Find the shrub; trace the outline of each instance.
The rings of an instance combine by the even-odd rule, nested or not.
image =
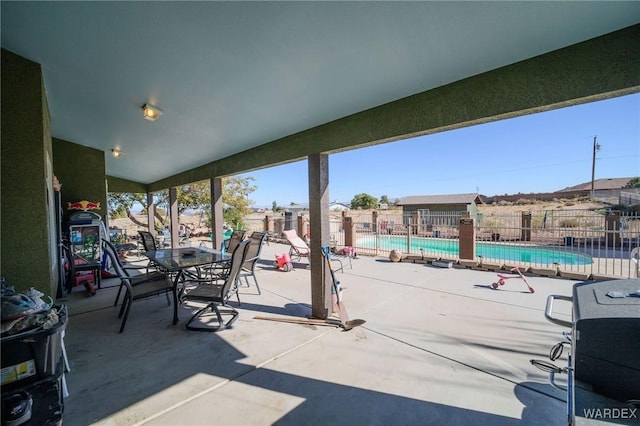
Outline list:
[[[517,205],[529,205],[534,204],[537,202],[534,200],[530,199],[526,199],[520,198],[522,199],[518,199],[515,203]]]
[[[562,228],[575,228],[579,227],[579,223],[577,219],[564,219],[560,222],[559,226]]]

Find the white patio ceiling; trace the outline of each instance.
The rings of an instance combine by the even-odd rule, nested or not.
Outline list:
[[[119,147],[125,154],[120,160],[106,156],[107,175],[148,183],[357,112],[630,26],[640,20],[640,2],[20,2],[2,1],[2,47],[42,65],[54,137],[106,151]],[[142,119],[141,106],[149,102],[165,111],[155,123]]]

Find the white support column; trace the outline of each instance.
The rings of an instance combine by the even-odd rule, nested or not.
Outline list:
[[[171,239],[172,248],[179,248],[179,215],[178,211],[177,188],[172,186],[169,190],[170,221],[170,225]]]
[[[219,249],[223,240],[223,221],[224,223],[223,214],[222,189],[222,179],[217,177],[210,179],[211,202],[212,224],[213,237],[212,242],[214,249]]]
[[[148,230],[151,234],[155,236],[155,206],[154,202],[153,193],[147,193],[147,204],[148,208],[147,210]]]

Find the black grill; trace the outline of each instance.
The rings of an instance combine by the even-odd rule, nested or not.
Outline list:
[[[568,414],[569,424],[577,424],[593,415],[602,415],[602,413],[626,413],[635,417],[629,419],[633,424],[640,423],[640,409],[636,408],[640,400],[640,293],[640,279],[630,279],[576,284],[571,297],[553,295],[548,298],[545,315],[551,322],[571,328],[570,337],[563,344],[571,344],[571,354],[568,358],[568,366],[554,368],[549,362],[532,360],[534,364],[550,373],[551,384],[558,387],[554,382],[554,374],[568,373],[567,394]],[[553,317],[552,313],[554,300],[572,301],[572,322],[566,321]],[[611,294],[624,297],[611,297]]]

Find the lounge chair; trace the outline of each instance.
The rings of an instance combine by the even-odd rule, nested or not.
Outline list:
[[[299,261],[303,258],[307,258],[310,263],[310,249],[306,242],[299,237],[295,229],[290,230],[284,230],[282,233],[291,246],[289,253],[290,258],[293,260],[295,259]]]
[[[297,259],[298,261],[305,257],[310,263],[310,258],[311,250],[305,241],[298,236],[296,230],[284,230],[282,233],[290,244],[291,246],[290,250],[289,255],[292,260]],[[334,268],[334,272],[340,271],[344,272],[344,267],[342,261],[338,258],[337,258],[332,254],[330,258],[330,261],[336,262],[341,266]]]

